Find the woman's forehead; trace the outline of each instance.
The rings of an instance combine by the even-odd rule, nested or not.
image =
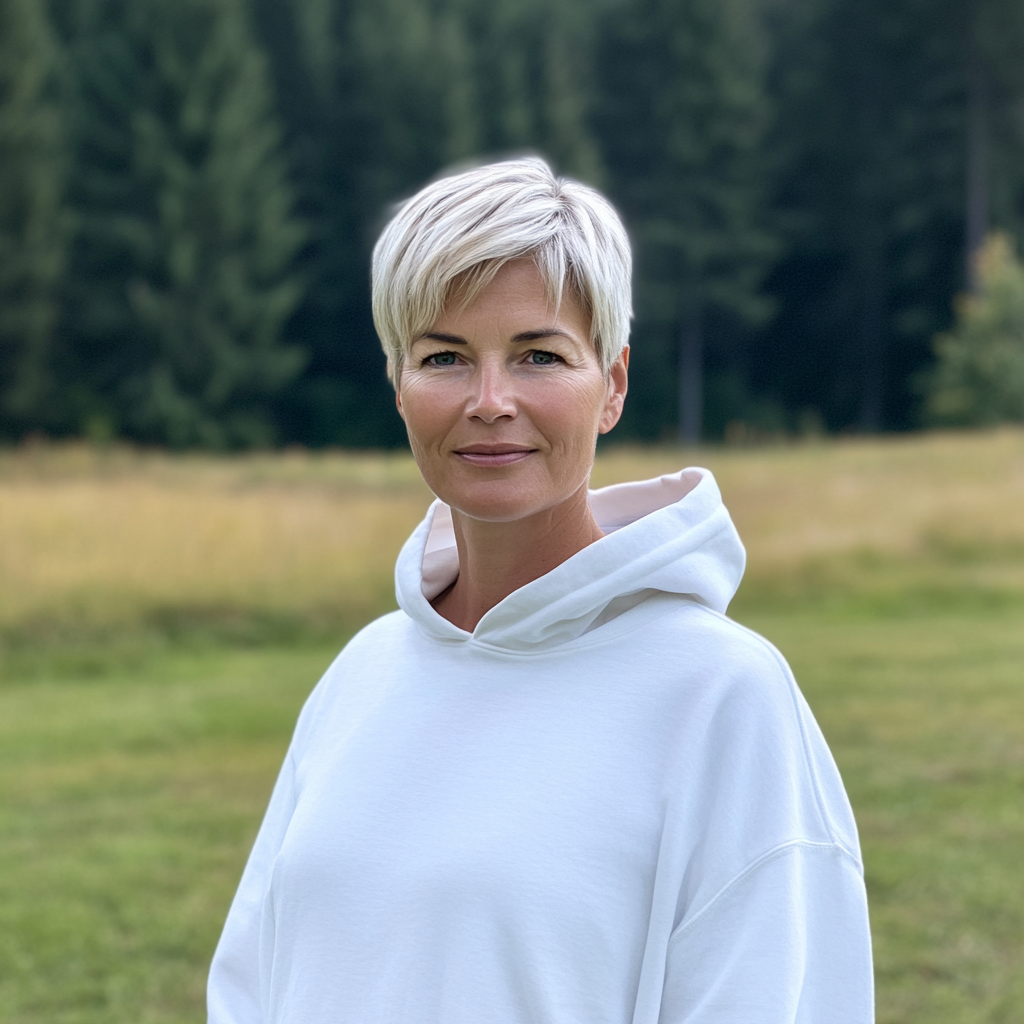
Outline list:
[[[439,315],[426,331],[454,332],[457,324],[471,330],[500,323],[515,334],[564,333],[589,335],[590,317],[572,289],[565,289],[560,296],[553,297],[538,267],[530,259],[518,259],[504,263],[485,284],[478,286],[471,298],[447,302]]]

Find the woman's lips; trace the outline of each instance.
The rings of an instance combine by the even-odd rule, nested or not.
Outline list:
[[[532,455],[537,450],[524,448],[510,449],[496,449],[492,450],[472,448],[473,449],[458,450],[454,453],[463,461],[479,467],[504,467],[522,461]]]

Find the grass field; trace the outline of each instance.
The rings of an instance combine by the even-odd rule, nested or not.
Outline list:
[[[70,448],[46,448],[0,455],[0,1019],[5,1024],[138,1024],[201,1021],[206,966],[298,710],[309,689],[351,629],[390,606],[393,556],[430,498],[405,457],[288,454],[224,460]],[[595,470],[595,484],[669,471],[691,461],[712,466],[748,547],[751,567],[731,614],[769,636],[788,656],[837,757],[860,824],[871,897],[881,1024],[1015,1024],[1024,1019],[1024,575],[1024,433],[1011,431],[743,450],[607,450]]]

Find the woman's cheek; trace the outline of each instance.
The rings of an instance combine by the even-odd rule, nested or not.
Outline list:
[[[450,407],[452,403],[451,389],[439,382],[413,377],[403,383],[402,402],[403,414],[409,431],[425,438],[439,430],[450,414]]]
[[[596,434],[598,422],[604,401],[604,379],[597,380],[563,379],[551,382],[546,388],[538,388],[531,403],[534,420],[538,425],[544,423],[551,432],[552,440],[561,439],[566,442],[571,438],[588,443],[592,434]]]

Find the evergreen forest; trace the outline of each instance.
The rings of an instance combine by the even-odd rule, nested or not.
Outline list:
[[[369,314],[368,256],[391,205],[452,164],[530,151],[607,193],[625,216],[637,256],[631,397],[617,438],[736,440],[789,433],[902,431],[933,422],[965,423],[1024,417],[1024,275],[1013,240],[1024,239],[1024,3],[1008,0],[48,0],[0,0],[0,442],[47,435],[226,450],[277,445],[396,446],[404,439]]]

